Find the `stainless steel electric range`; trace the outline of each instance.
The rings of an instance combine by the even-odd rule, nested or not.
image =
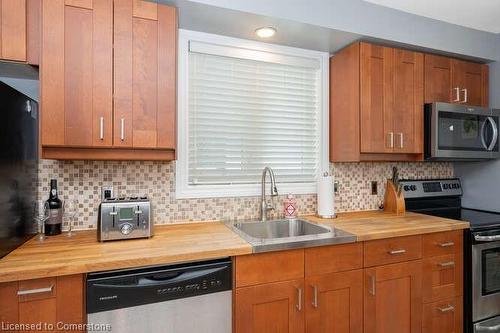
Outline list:
[[[461,204],[462,188],[459,178],[449,179],[403,180],[401,183],[405,198],[406,209],[409,211],[436,216],[467,221],[470,223],[470,230],[464,231],[464,333],[479,332],[493,332],[500,333],[500,213],[490,212],[469,208],[464,208]]]

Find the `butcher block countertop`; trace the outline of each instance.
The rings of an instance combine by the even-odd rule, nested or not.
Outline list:
[[[70,238],[65,234],[46,238],[44,242],[39,242],[35,237],[0,260],[0,282],[48,277],[154,265],[164,265],[189,261],[204,260],[248,254],[252,254],[252,247],[224,224],[219,222],[203,222],[163,225],[155,225],[155,236],[150,239],[115,241],[100,243],[96,240],[96,230],[78,231]],[[469,223],[453,220],[412,213],[407,213],[403,216],[377,211],[342,213],[335,219],[323,219],[312,216],[302,216],[308,220],[338,228],[356,235],[357,241],[361,241],[456,230],[469,228]]]
[[[204,222],[200,223],[190,223],[155,226],[155,235],[150,239],[146,239],[115,241],[100,243],[96,241],[96,230],[75,232],[72,238],[67,237],[66,233],[56,236],[48,237],[42,242],[38,241],[35,237],[0,260],[0,282],[48,277],[117,269],[209,259],[247,254],[253,253],[251,246],[220,222]]]
[[[358,241],[363,241],[396,237],[422,234],[457,230],[469,228],[469,223],[467,222],[432,216],[408,212],[403,216],[398,216],[392,213],[388,213],[381,211],[363,211],[359,212],[340,213],[336,219],[324,219],[314,216],[304,216],[304,219],[314,222],[337,228],[356,235]]]

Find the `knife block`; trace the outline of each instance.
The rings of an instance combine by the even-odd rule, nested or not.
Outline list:
[[[405,215],[405,201],[402,192],[398,195],[397,189],[392,180],[388,179],[386,185],[386,189],[384,199],[384,211],[387,212],[396,213],[396,215]]]

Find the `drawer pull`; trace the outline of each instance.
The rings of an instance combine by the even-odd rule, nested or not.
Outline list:
[[[444,248],[445,247],[449,247],[454,246],[454,242],[446,242],[444,243],[440,243],[438,244],[439,246]]]
[[[444,262],[437,264],[441,267],[453,267],[455,266],[455,262],[454,261],[450,261],[448,262]]]
[[[388,252],[389,254],[394,255],[402,254],[406,253],[406,250],[404,249],[400,249],[398,250],[392,250]]]
[[[52,284],[50,287],[33,289],[25,290],[19,290],[17,291],[17,295],[20,296],[36,294],[44,293],[48,293],[52,292],[54,286]]]
[[[447,306],[443,308],[439,307],[436,309],[438,310],[442,313],[451,312],[449,311],[454,311],[454,306],[450,305]]]

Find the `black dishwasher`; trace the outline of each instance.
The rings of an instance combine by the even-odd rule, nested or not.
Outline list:
[[[120,333],[137,332],[174,332],[178,333],[191,332],[231,332],[232,318],[232,265],[230,259],[225,259],[167,266],[120,270],[88,274],[86,302],[88,318],[89,332],[97,332],[105,329]]]

